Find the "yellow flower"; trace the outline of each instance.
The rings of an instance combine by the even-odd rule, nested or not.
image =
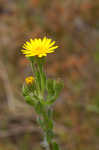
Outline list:
[[[30,39],[30,42],[26,42],[23,46],[23,49],[21,50],[23,54],[25,54],[26,57],[38,56],[39,57],[47,56],[48,53],[50,53],[54,52],[55,49],[59,47],[58,46],[54,46],[55,42],[56,41],[51,42],[53,41],[49,38],[44,37],[43,39],[39,39],[41,38],[37,39],[32,40],[34,39]]]
[[[26,84],[32,84],[34,81],[34,77],[32,76],[30,76],[26,78],[25,79]]]

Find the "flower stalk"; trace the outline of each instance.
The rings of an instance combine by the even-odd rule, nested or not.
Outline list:
[[[33,107],[38,115],[37,121],[40,126],[41,127],[44,134],[44,139],[43,146],[44,146],[46,150],[60,150],[58,145],[55,141],[55,136],[53,130],[53,125],[54,127],[53,120],[52,105],[53,105],[59,95],[61,90],[63,87],[63,82],[61,81],[54,80],[47,78],[46,73],[45,75],[44,68],[45,59],[44,55],[45,57],[48,51],[52,52],[52,50],[56,48],[56,46],[52,47],[51,46],[56,42],[52,43],[54,42],[51,43],[51,39],[44,38],[43,40],[39,40],[38,38],[38,42],[37,44],[37,39],[33,41],[32,39],[30,44],[28,41],[27,46],[25,43],[25,48],[27,48],[27,52],[25,49],[24,52],[30,61],[32,68],[33,75],[32,77],[28,77],[25,81],[26,81],[25,85],[23,86],[23,90],[22,90],[24,98],[29,105],[33,106]],[[40,47],[39,48],[39,49],[36,48]],[[48,50],[47,48],[48,45]],[[44,49],[45,48],[47,49]]]

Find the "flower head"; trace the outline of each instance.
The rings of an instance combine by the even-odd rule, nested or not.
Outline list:
[[[32,84],[34,81],[35,80],[33,76],[30,76],[26,78],[25,79],[26,84]]]
[[[55,49],[59,47],[58,46],[54,46],[55,42],[56,41],[51,42],[53,41],[49,38],[44,37],[43,39],[39,39],[41,38],[37,39],[32,40],[34,39],[30,39],[30,42],[26,42],[23,46],[23,49],[21,50],[23,54],[25,54],[26,57],[38,56],[39,57],[47,56],[48,53],[50,53],[54,52]]]

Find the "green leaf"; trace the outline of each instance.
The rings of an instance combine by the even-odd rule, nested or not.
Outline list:
[[[35,95],[31,95],[31,93],[28,94],[30,95],[25,96],[25,101],[29,104],[34,106],[34,108],[37,104],[39,100],[39,98]]]
[[[34,107],[35,103],[29,95],[27,96],[25,96],[25,98],[26,102],[30,105],[33,105]]]
[[[55,141],[53,144],[53,150],[59,150],[59,147],[57,143]]]
[[[52,118],[53,114],[52,109],[50,107],[48,110],[48,118]]]
[[[63,82],[61,82],[54,80],[49,80],[47,85],[48,91],[48,95],[47,99],[46,104],[49,105],[53,104],[54,102],[58,97],[63,87]]]
[[[56,97],[54,96],[52,97],[48,97],[50,98],[46,101],[46,105],[50,105],[54,103],[56,99]]]
[[[41,115],[43,111],[43,105],[39,102],[35,105],[35,109],[38,114]]]
[[[38,117],[37,120],[38,123],[41,127],[42,128],[44,129],[44,125],[45,127],[43,120],[42,121],[40,117]]]
[[[46,137],[47,135],[47,141],[50,143],[53,137],[54,136],[52,131],[51,130],[47,130]]]
[[[53,120],[49,120],[48,123],[48,127],[49,129],[53,129]]]
[[[52,145],[53,149],[54,150],[59,150],[59,147],[57,143],[55,142],[54,141]]]
[[[54,95],[55,93],[54,88],[53,84],[54,85],[53,81],[54,82],[52,79],[48,79],[47,82],[47,87],[48,95],[49,97]]]

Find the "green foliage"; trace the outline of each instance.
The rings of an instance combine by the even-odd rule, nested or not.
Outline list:
[[[25,96],[25,99],[28,104],[34,106],[35,104],[35,103],[31,98],[31,96]]]
[[[52,144],[53,148],[53,150],[59,150],[59,149],[58,145],[54,142],[53,144],[52,142],[54,137],[53,128],[53,122],[52,115],[53,117],[51,106],[57,99],[63,87],[63,82],[58,80],[47,79],[45,72],[43,70],[43,65],[45,61],[44,59],[40,59],[36,58],[32,60],[30,59],[32,66],[33,74],[35,74],[35,82],[31,83],[33,84],[24,85],[22,89],[23,96],[24,96],[26,101],[29,105],[33,106],[35,110],[39,117],[38,116],[37,122],[38,122],[40,126],[43,130],[46,136],[47,142],[48,144]]]
[[[53,114],[52,109],[50,107],[48,110],[48,118],[52,118]]]
[[[39,117],[38,116],[37,121],[38,123],[43,130],[44,128],[44,121]]]
[[[29,95],[29,88],[27,86],[23,85],[22,89],[22,93],[24,97],[25,96]]]
[[[41,79],[42,90],[44,94],[44,90],[46,89],[46,77],[45,72],[42,71],[41,75],[42,81]]]
[[[46,104],[50,105],[54,103],[54,102],[58,97],[63,87],[63,83],[58,81],[49,79],[47,82],[47,87],[48,95],[47,99]]]
[[[48,96],[51,95],[49,96],[53,96],[55,91],[54,90],[54,80],[50,79],[47,80],[47,86]]]
[[[52,146],[53,146],[53,150],[59,150],[59,147],[57,143],[55,141]]]
[[[52,140],[54,135],[53,136],[53,131],[48,129],[47,128],[46,135],[48,143],[51,143]]]
[[[38,91],[42,90],[41,89],[41,80],[39,71],[37,71],[35,72],[36,78],[36,86],[37,84],[36,89]]]
[[[41,115],[43,111],[43,107],[42,103],[38,101],[35,105],[35,109],[38,114]]]

